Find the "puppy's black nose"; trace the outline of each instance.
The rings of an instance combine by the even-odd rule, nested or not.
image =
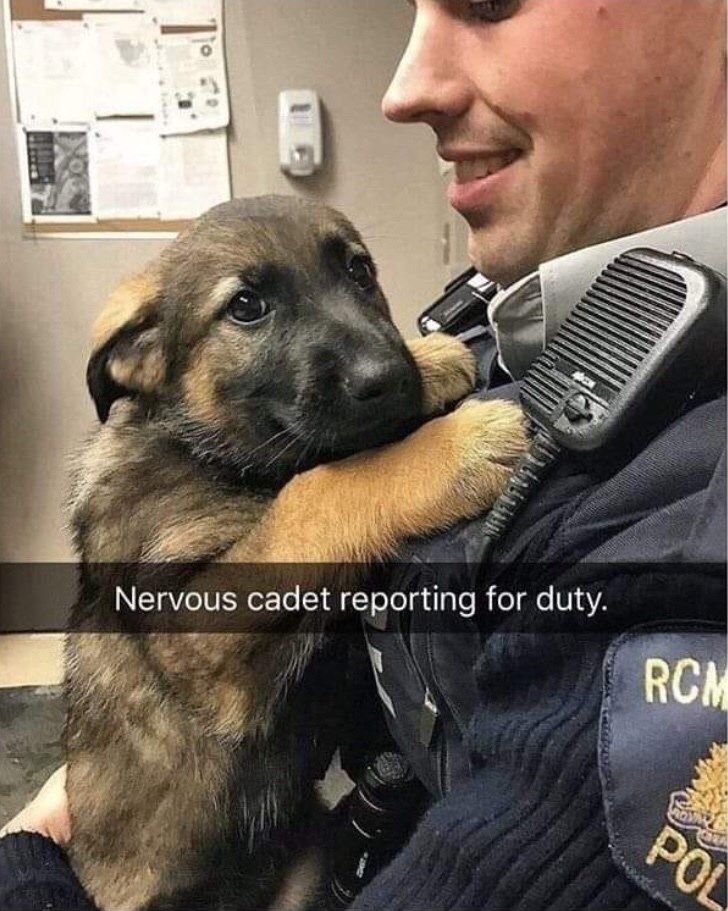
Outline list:
[[[347,368],[343,381],[344,389],[349,396],[358,401],[365,402],[373,402],[384,397],[389,394],[400,394],[407,380],[406,374],[401,368],[399,362],[377,361],[370,359],[357,359]]]

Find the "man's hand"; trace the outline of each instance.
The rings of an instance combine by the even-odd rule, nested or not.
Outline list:
[[[17,832],[34,832],[48,837],[61,847],[67,847],[71,838],[71,827],[66,785],[66,768],[64,764],[50,776],[33,800],[0,830],[0,837]]]

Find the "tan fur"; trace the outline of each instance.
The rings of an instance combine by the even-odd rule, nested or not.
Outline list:
[[[414,358],[424,382],[425,397],[424,408],[426,414],[433,414],[439,412],[450,402],[459,400],[474,386],[476,374],[476,366],[475,359],[471,353],[464,354],[462,342],[443,333],[434,333],[427,336],[407,341],[407,346]]]
[[[194,356],[186,373],[183,380],[191,410],[202,420],[213,421],[217,418],[217,397],[215,391],[215,384],[216,378],[214,366],[210,362],[208,352],[203,351],[200,356]]]
[[[367,563],[379,556],[392,556],[405,538],[422,535],[483,511],[495,499],[512,469],[513,460],[522,454],[526,439],[520,409],[509,402],[470,403],[451,414],[429,422],[405,440],[385,448],[314,469],[293,479],[281,492],[263,522],[256,548],[257,557],[281,563]],[[241,542],[226,555],[226,559],[248,558],[248,542]],[[433,389],[429,401],[436,401],[443,393]]]
[[[472,403],[428,422],[402,441],[299,473],[277,490],[258,491],[225,479],[172,438],[167,425],[150,419],[148,404],[133,397],[115,403],[108,420],[79,458],[72,494],[72,514],[87,575],[103,587],[107,564],[139,564],[135,581],[143,587],[146,564],[169,567],[168,587],[213,592],[228,587],[235,564],[249,564],[240,590],[285,591],[292,579],[284,564],[297,564],[296,581],[312,591],[352,586],[371,561],[392,556],[409,537],[428,534],[483,511],[494,501],[527,442],[519,408],[506,402]],[[74,833],[70,859],[99,908],[138,911],[158,896],[186,890],[202,873],[192,862],[233,827],[246,825],[253,853],[258,835],[277,825],[279,794],[261,789],[259,773],[245,796],[245,820],[235,820],[231,784],[247,763],[263,761],[283,708],[323,638],[325,616],[306,615],[283,627],[274,613],[237,616],[234,633],[212,622],[201,633],[195,617],[179,616],[173,631],[147,633],[142,641],[127,633],[78,632],[68,637],[67,675],[69,692],[68,785]],[[171,382],[156,326],[164,272],[156,265],[112,295],[94,331],[94,352],[110,347],[107,372],[121,387],[153,397]],[[187,360],[178,387],[189,413],[204,418],[213,430],[224,420],[219,383],[253,362],[246,346],[224,326],[208,338],[204,324],[231,286],[227,265],[212,289],[181,334]],[[408,344],[421,376],[423,411],[431,415],[468,394],[475,380],[473,355],[456,339],[432,335]],[[308,904],[317,865],[302,843],[271,889],[272,911],[298,911]],[[316,217],[322,236],[341,225],[334,215]],[[185,561],[206,565],[192,579],[175,574]],[[228,249],[233,242],[230,229],[211,226],[210,238],[218,231]],[[311,251],[298,263],[317,268]],[[223,257],[211,239],[207,248]]]
[[[165,372],[165,366],[156,335],[156,330],[152,329],[145,333],[141,334],[135,344],[136,350],[126,357],[120,356],[113,358],[109,364],[109,375],[122,386],[148,394],[157,389],[162,383]]]
[[[220,562],[312,563],[306,583],[311,590],[354,583],[357,565],[392,554],[405,538],[426,533],[482,511],[495,499],[525,443],[520,411],[514,404],[472,404],[432,421],[400,443],[308,471],[289,481],[255,526],[221,554]],[[217,797],[213,783],[224,779],[230,750],[225,746],[269,729],[281,690],[276,681],[291,644],[271,633],[251,634],[160,633],[149,636],[147,646],[176,692],[180,693],[204,739],[190,738],[189,721],[163,706],[143,723],[151,731],[148,746],[130,734],[139,776],[144,782],[138,813],[150,838],[160,820],[154,866],[134,864],[133,844],[127,848],[125,863],[111,869],[93,867],[83,881],[101,908],[138,909],[162,887],[169,888],[186,840],[213,836]],[[211,499],[211,515],[180,515],[174,525],[163,523],[145,552],[150,560],[189,558],[232,537],[236,525],[215,512]],[[77,642],[77,650],[87,658],[87,674],[98,700],[105,689],[118,690],[119,679],[135,669],[140,679],[129,691],[150,690],[137,656],[106,635],[93,639],[93,647]],[[73,776],[76,803],[82,807],[84,799],[104,805],[98,782],[102,781],[110,800],[122,783],[94,776],[86,789],[77,764]],[[170,772],[181,762],[187,769],[192,761],[207,787],[197,796],[182,784],[169,790]],[[147,790],[162,771],[167,797],[150,821],[146,815]],[[282,585],[274,568],[248,583],[254,588],[273,591]],[[190,583],[198,591],[216,590],[214,567]],[[174,849],[161,836],[173,816],[177,820]],[[274,621],[272,615],[258,615],[250,620],[261,626]],[[186,502],[182,496],[169,502],[171,514]],[[134,723],[134,708],[127,703],[124,715]],[[430,390],[431,402],[443,398],[442,390]],[[441,366],[441,348],[434,346]]]
[[[161,280],[157,269],[153,267],[122,282],[109,297],[104,308],[95,322],[91,332],[93,350],[98,350],[119,332],[122,327],[129,327],[143,322],[156,308],[158,296],[161,290]]]
[[[209,296],[208,303],[205,309],[208,313],[212,314],[220,307],[240,288],[241,283],[239,276],[228,276],[219,280],[216,284],[212,292]]]

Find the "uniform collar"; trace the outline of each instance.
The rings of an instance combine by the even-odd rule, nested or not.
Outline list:
[[[728,270],[726,241],[727,235],[726,208],[721,209],[581,250],[545,263],[535,272],[498,293],[489,304],[488,313],[497,341],[501,366],[516,380],[522,377],[599,273],[619,254],[636,247],[647,247],[667,253],[681,252],[725,275]]]

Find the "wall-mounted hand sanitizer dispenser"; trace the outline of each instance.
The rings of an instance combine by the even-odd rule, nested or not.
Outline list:
[[[323,159],[323,145],[320,102],[317,92],[310,90],[290,90],[279,93],[279,130],[280,164],[282,170],[292,176],[297,177],[310,176],[321,167]]]

